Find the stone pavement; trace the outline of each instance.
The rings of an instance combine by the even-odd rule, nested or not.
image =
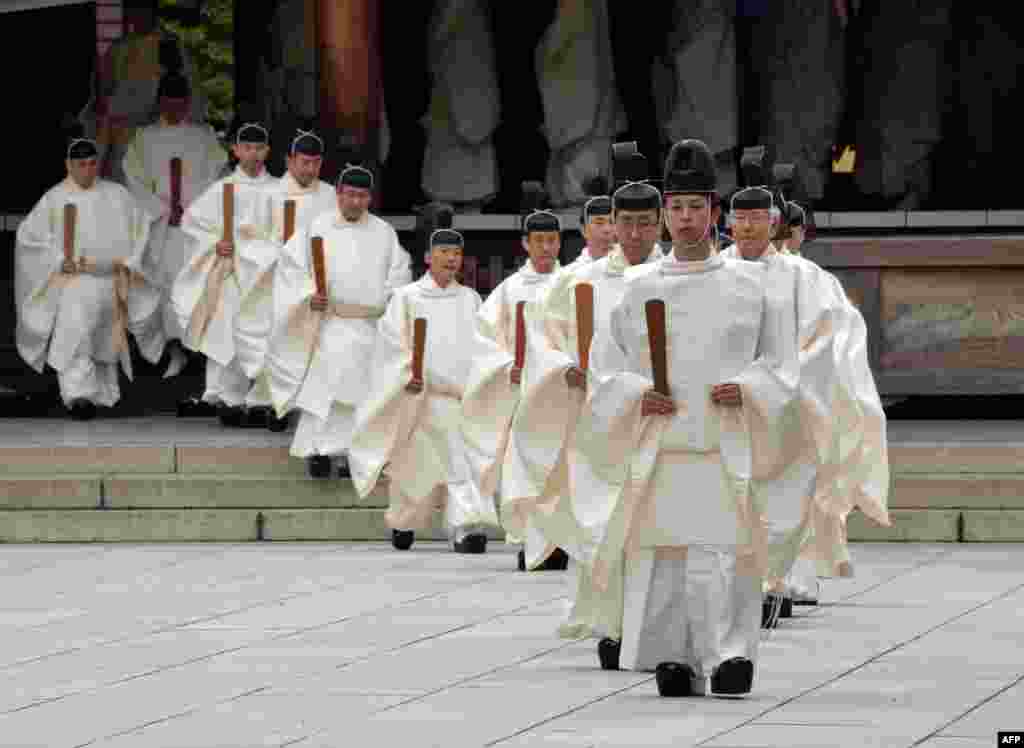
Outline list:
[[[173,748],[464,746],[706,746],[712,748],[777,746],[983,748],[996,745],[996,731],[1024,728],[1024,545],[956,544],[858,544],[853,549],[857,577],[824,583],[821,607],[801,609],[764,643],[755,694],[743,701],[658,698],[651,674],[599,671],[593,641],[564,641],[554,635],[570,590],[571,573],[514,573],[512,548],[496,542],[485,556],[459,557],[440,544],[419,543],[407,554],[383,544],[251,544],[0,546],[0,746],[34,747]]]

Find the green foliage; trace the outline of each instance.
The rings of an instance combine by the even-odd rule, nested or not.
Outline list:
[[[197,26],[187,26],[178,21],[160,17],[159,24],[161,31],[172,33],[178,37],[191,57],[196,74],[194,84],[204,95],[208,103],[208,120],[218,130],[223,130],[232,119],[234,106],[234,85],[233,0],[205,0],[201,5],[201,20]],[[159,0],[158,6],[160,12],[183,6],[182,0]]]

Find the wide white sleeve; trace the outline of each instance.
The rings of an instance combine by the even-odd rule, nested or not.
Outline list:
[[[122,168],[125,175],[126,185],[129,190],[147,212],[158,218],[170,215],[170,206],[162,201],[157,194],[156,180],[148,171],[147,161],[145,151],[146,144],[141,130],[135,134],[122,159]]]

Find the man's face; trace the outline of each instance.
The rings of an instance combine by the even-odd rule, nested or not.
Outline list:
[[[660,211],[651,209],[638,211],[628,210],[619,210],[615,212],[614,225],[616,236],[626,258],[631,265],[639,264],[645,261],[651,254],[658,239],[660,230]]]
[[[359,221],[368,210],[371,200],[372,194],[370,190],[349,185],[343,185],[337,190],[339,210],[344,218],[350,222]]]
[[[560,251],[561,243],[561,233],[557,231],[532,231],[523,240],[523,245],[535,270],[539,273],[545,274],[553,271]]]
[[[310,187],[319,177],[322,165],[322,157],[318,156],[312,156],[300,153],[296,153],[289,156],[287,160],[288,170],[292,177],[298,184],[304,188]]]
[[[673,242],[691,244],[700,241],[708,235],[712,226],[717,222],[719,211],[717,207],[712,210],[710,198],[702,194],[671,195],[666,199],[665,222]]]
[[[463,248],[457,245],[438,245],[431,248],[427,257],[430,273],[439,286],[444,287],[451,283],[462,267],[463,259]]]
[[[77,185],[83,189],[88,189],[92,187],[97,178],[99,166],[99,161],[97,157],[93,157],[77,159],[68,159],[66,162],[68,172]]]
[[[239,164],[244,172],[251,177],[257,177],[263,170],[265,162],[269,153],[269,148],[266,144],[241,142],[232,146],[232,151]]]
[[[732,229],[733,237],[739,250],[745,254],[754,251],[762,251],[770,241],[775,226],[769,209],[741,209],[733,211],[732,221]]]
[[[159,110],[161,115],[169,124],[176,125],[181,123],[185,118],[189,110],[190,99],[186,97],[184,98],[161,96],[159,102]]]
[[[595,215],[590,217],[584,227],[583,234],[592,255],[601,256],[609,251],[615,240],[615,229],[610,216],[606,215]]]

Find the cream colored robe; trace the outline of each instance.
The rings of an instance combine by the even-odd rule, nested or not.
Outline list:
[[[430,31],[431,71],[434,82],[428,111],[423,120],[427,139],[421,183],[425,192],[436,200],[460,203],[481,201],[497,192],[497,168],[492,136],[500,121],[500,101],[494,51],[488,9],[484,0],[444,0],[438,4]]]
[[[18,318],[16,336],[19,355],[40,374],[48,363],[59,373],[66,371],[77,356],[88,356],[100,370],[99,377],[114,386],[102,387],[96,403],[112,407],[118,397],[116,369],[119,360],[128,377],[132,375],[130,353],[118,329],[115,307],[121,304],[123,329],[134,334],[144,356],[153,363],[159,360],[164,343],[162,330],[150,323],[159,314],[160,289],[141,273],[152,219],[124,187],[101,179],[85,191],[69,177],[48,191],[18,227],[15,257],[15,293]],[[96,272],[63,275],[64,207],[68,202],[76,205],[75,257],[94,260]],[[112,262],[120,258],[135,272],[129,282],[115,281]],[[126,294],[120,298],[115,297],[118,283]]]
[[[478,293],[455,282],[442,290],[428,273],[418,281],[397,290],[378,326],[379,334],[373,360],[371,394],[357,410],[355,434],[349,455],[349,464],[357,491],[363,498],[372,491],[382,474],[387,473],[391,482],[391,506],[386,516],[389,526],[399,529],[421,529],[428,526],[437,505],[438,494],[448,493],[447,512],[452,527],[499,525],[493,499],[482,497],[473,482],[459,427],[464,388],[474,356],[472,330],[481,302]],[[413,328],[416,317],[428,320],[423,370],[424,390],[415,394],[404,391],[412,375]]]
[[[501,469],[505,456],[512,420],[519,401],[520,387],[511,384],[510,373],[514,363],[516,306],[519,301],[531,301],[557,278],[560,267],[548,274],[539,274],[528,259],[523,267],[496,287],[479,310],[476,321],[476,355],[465,387],[462,428],[476,480],[483,495],[493,495],[501,484]],[[528,326],[527,337],[532,333]]]
[[[751,490],[752,466],[759,448],[778,437],[787,406],[794,396],[793,383],[781,365],[786,360],[768,347],[783,339],[777,317],[768,313],[763,286],[763,270],[758,265],[714,256],[703,262],[678,262],[671,257],[627,272],[627,291],[613,313],[609,327],[611,341],[625,361],[626,370],[608,377],[594,387],[576,429],[578,457],[573,463],[574,512],[596,548],[591,567],[595,588],[606,589],[611,569],[620,562],[627,547],[704,545],[734,549],[746,574],[763,575],[767,565],[764,518],[768,509]],[[679,410],[672,418],[641,416],[642,395],[653,387],[644,306],[653,297],[665,300],[669,386]],[[733,381],[742,387],[743,408],[718,407],[710,401],[711,387]],[[602,621],[602,629],[614,632],[622,621]]]
[[[158,218],[153,227],[143,269],[145,274],[164,289],[163,326],[167,339],[181,339],[184,333],[170,299],[172,286],[189,258],[187,237],[181,228],[169,225],[171,191],[170,186],[170,159],[182,158],[182,205],[185,209],[219,177],[227,162],[227,155],[211,128],[188,123],[172,126],[157,123],[138,130],[123,159],[123,168],[128,188],[146,211]]]
[[[513,423],[504,469],[505,478],[501,509],[507,527],[514,524],[524,528],[530,520],[550,544],[563,548],[578,561],[576,603],[559,632],[571,638],[595,632],[590,623],[605,619],[593,606],[614,605],[615,595],[595,596],[588,591],[591,585],[587,569],[594,552],[572,511],[570,464],[575,458],[575,429],[586,394],[568,386],[563,375],[570,366],[578,365],[578,332],[576,322],[575,289],[579,283],[590,283],[594,289],[594,327],[597,346],[591,345],[588,388],[604,377],[622,370],[625,362],[605,344],[612,311],[625,293],[625,273],[629,265],[617,244],[610,254],[599,260],[568,266],[542,297],[528,306],[532,328],[542,332],[530,337],[523,381],[523,395]],[[657,246],[647,261],[658,261],[663,255]]]
[[[242,298],[254,287],[258,279],[277,258],[277,247],[271,239],[271,226],[269,188],[277,182],[265,169],[256,179],[248,177],[238,166],[232,175],[216,182],[188,207],[182,221],[182,229],[189,238],[190,259],[179,274],[172,291],[172,301],[179,324],[186,333],[183,343],[189,348],[200,352],[221,366],[229,366],[236,358],[234,324]],[[215,245],[221,240],[224,225],[223,204],[223,186],[228,183],[235,185],[234,198],[233,237],[236,252],[232,258],[218,258]],[[208,325],[203,333],[193,323],[205,314],[210,316]],[[225,273],[219,281],[215,276]]]
[[[241,297],[234,327],[235,348],[241,368],[250,379],[257,379],[263,371],[268,341],[273,327],[273,295],[274,271],[284,246],[284,205],[287,200],[295,201],[295,230],[308,227],[318,215],[337,210],[337,192],[332,186],[320,180],[313,182],[309,188],[304,188],[287,172],[268,189],[271,223],[268,238],[276,244],[277,252],[270,263],[260,274],[252,288]]]
[[[806,437],[795,461],[812,467],[816,479],[801,487],[800,468],[781,471],[767,459],[758,476],[761,489],[773,496],[778,503],[789,505],[790,517],[796,508],[786,496],[805,495],[801,527],[815,538],[810,551],[820,561],[838,564],[849,559],[845,546],[845,519],[854,506],[859,506],[873,520],[888,527],[887,501],[889,477],[885,431],[885,418],[867,359],[865,324],[836,278],[812,262],[791,254],[778,253],[772,244],[759,261],[766,267],[770,302],[785,316],[788,330],[796,336],[799,367],[799,396],[794,413]],[[772,572],[777,577],[791,566],[805,532],[791,532]],[[722,253],[730,258],[740,256],[734,244]],[[786,442],[796,445],[796,438]]]
[[[346,222],[336,210],[320,214],[308,227],[298,231],[284,247],[274,274],[273,306],[273,329],[267,350],[266,367],[273,405],[279,417],[296,408],[325,424],[337,407],[351,412],[369,396],[370,366],[377,335],[377,322],[394,290],[410,282],[410,256],[400,245],[394,227],[369,212],[357,223]],[[310,245],[311,236],[323,236],[329,299],[333,310],[325,313],[311,311],[309,303],[315,292]],[[331,453],[347,450],[351,434],[339,434]],[[299,456],[306,456],[304,447],[293,445]]]
[[[557,16],[542,38],[536,51],[536,66],[545,114],[544,128],[551,151],[547,172],[547,189],[555,206],[584,203],[587,198],[584,185],[592,176],[606,174],[610,169],[610,149],[616,134],[626,126],[625,116],[618,102],[609,28],[608,0],[560,0]]]

